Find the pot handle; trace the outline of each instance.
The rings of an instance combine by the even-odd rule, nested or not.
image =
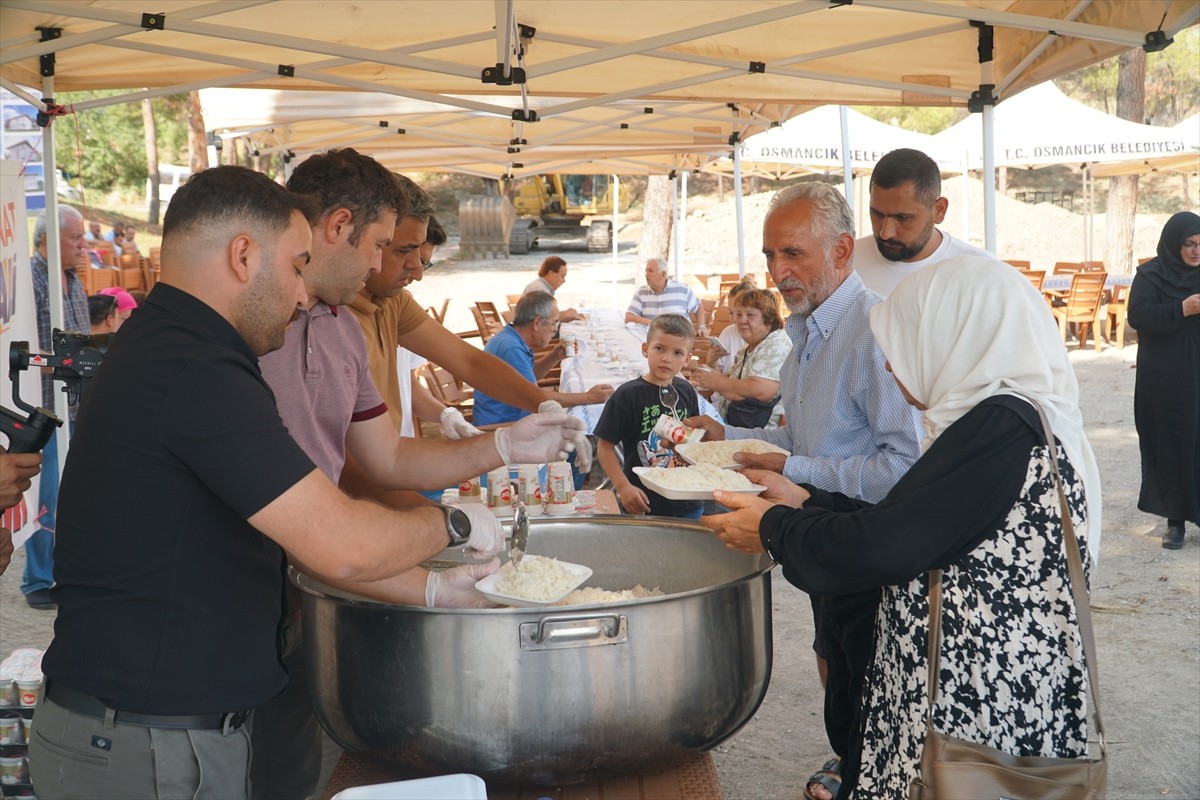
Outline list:
[[[544,649],[558,647],[576,647],[625,642],[627,638],[627,616],[611,613],[602,615],[580,614],[570,614],[552,615],[540,618],[537,623],[526,623],[521,625],[521,641],[523,649]]]

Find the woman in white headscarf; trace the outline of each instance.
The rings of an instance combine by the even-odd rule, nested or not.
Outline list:
[[[797,487],[774,473],[747,471],[749,478],[770,488],[761,498],[718,492],[715,499],[735,512],[702,519],[733,548],[772,554],[791,583],[806,591],[839,596],[880,587],[874,656],[866,672],[850,754],[841,766],[842,797],[903,797],[918,775],[925,730],[928,624],[928,569],[944,569],[941,681],[933,721],[940,732],[1019,755],[1081,757],[1087,752],[1086,667],[1068,575],[1060,511],[1045,438],[1030,397],[1044,409],[1057,440],[1056,455],[1081,551],[1098,553],[1100,514],[1099,475],[1077,406],[1078,388],[1058,332],[1040,294],[1010,266],[974,256],[944,260],[905,279],[871,314],[871,327],[907,400],[924,411],[930,440],[923,455],[880,503],[873,505],[807,485]]]

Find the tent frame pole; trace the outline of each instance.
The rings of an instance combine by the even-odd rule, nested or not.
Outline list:
[[[850,156],[848,107],[840,104],[839,108],[841,156],[843,175],[843,181],[845,198],[849,208],[854,208],[854,196],[853,173]]]
[[[746,271],[744,233],[744,215],[742,198],[741,143],[739,139],[733,143],[734,183],[734,189],[736,217],[736,235],[738,254],[739,275],[744,278]]]

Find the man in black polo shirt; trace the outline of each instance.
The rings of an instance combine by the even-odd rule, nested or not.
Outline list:
[[[286,683],[276,637],[282,621],[285,556],[321,580],[354,581],[365,595],[445,548],[448,540],[447,516],[436,506],[398,512],[347,497],[319,471],[286,431],[256,358],[280,346],[296,308],[307,300],[302,277],[311,246],[307,201],[256,173],[237,167],[220,167],[195,174],[175,195],[165,215],[161,281],[116,338],[82,406],[62,482],[58,523],[54,596],[59,606],[54,639],[42,663],[48,685],[30,747],[31,775],[40,797],[247,797],[250,750],[245,720],[250,710],[276,695]],[[328,536],[329,521],[337,520],[338,536]]]

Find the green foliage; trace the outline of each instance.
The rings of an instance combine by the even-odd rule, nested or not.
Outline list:
[[[140,195],[144,192],[147,176],[145,137],[140,101],[87,109],[58,119],[55,123],[56,154],[59,167],[73,175],[79,174],[85,189],[92,192],[124,191]],[[153,99],[160,163],[187,163],[187,94]],[[64,93],[56,100],[67,105],[89,99],[118,95],[126,92],[105,91]]]
[[[936,134],[949,127],[967,116],[966,109],[947,107],[922,107],[854,106],[855,110],[878,121],[905,129],[926,134]]]
[[[1146,124],[1173,127],[1200,110],[1200,27],[1192,26],[1176,34],[1174,43],[1161,52],[1147,54],[1145,87],[1146,95]],[[1056,85],[1072,98],[1110,114],[1115,114],[1118,73],[1118,56],[1055,79]]]

